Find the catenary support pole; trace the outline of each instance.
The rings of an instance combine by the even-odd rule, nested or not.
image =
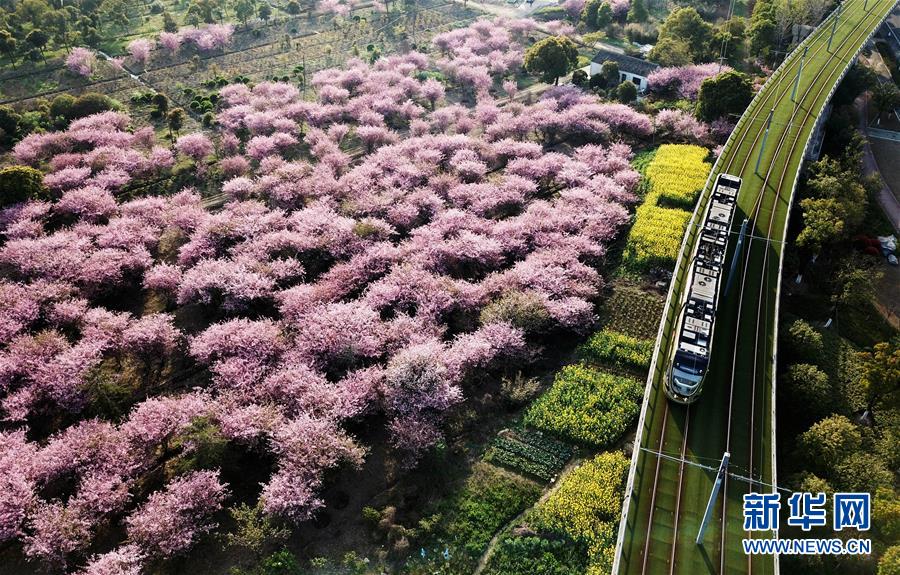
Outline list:
[[[842,4],[838,4],[835,17],[827,46],[827,51],[830,51],[832,43],[841,13],[842,9]]]
[[[726,473],[730,456],[730,452],[725,452],[717,472],[716,479],[709,498],[701,525],[694,544],[702,545],[703,539],[711,517],[721,486],[724,477]]]
[[[738,239],[736,245],[725,289],[724,294],[727,295],[732,284],[735,273],[742,249],[745,236],[749,221],[749,218],[745,218],[742,223]]]
[[[805,58],[808,52],[809,46],[805,46],[805,47],[799,63],[798,69],[793,88],[791,96],[791,101],[796,103],[796,95],[798,88],[804,63]]]
[[[769,113],[758,157],[755,167],[755,174],[759,175],[759,169],[762,158],[766,145],[774,113],[774,108],[772,108]]]

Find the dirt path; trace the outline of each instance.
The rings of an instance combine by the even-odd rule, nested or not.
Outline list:
[[[582,464],[588,458],[578,457],[571,461],[561,470],[553,484],[549,486],[534,505],[526,509],[511,520],[498,531],[490,541],[477,566],[472,575],[480,575],[488,563],[501,537],[509,527],[516,524],[526,513],[542,504],[554,493],[558,490],[564,477],[573,470]]]

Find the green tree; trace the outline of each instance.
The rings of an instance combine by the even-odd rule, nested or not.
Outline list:
[[[668,37],[666,38],[660,38],[648,54],[648,59],[664,67],[671,67],[684,66],[692,63],[692,54],[689,44],[682,40]]]
[[[572,74],[572,84],[576,86],[583,87],[588,83],[588,74],[584,70],[578,69],[580,70],[575,70]]]
[[[614,61],[609,60],[602,63],[600,73],[605,83],[602,87],[617,86],[620,81],[620,69],[618,63]]]
[[[81,37],[85,44],[91,47],[95,48],[99,47],[99,46],[102,41],[102,39],[96,27],[88,27],[81,31]]]
[[[710,122],[730,114],[742,114],[753,98],[753,87],[749,77],[741,72],[730,70],[713,77],[703,80],[698,94],[697,115],[705,121]]]
[[[824,246],[849,236],[861,226],[865,218],[868,201],[868,194],[864,186],[859,182],[856,174],[858,159],[852,154],[853,150],[848,148],[846,152],[851,154],[846,170],[842,163],[827,156],[810,166],[810,176],[802,191],[804,198],[800,203],[803,214],[803,227],[797,239],[798,244],[817,252]]]
[[[693,61],[697,62],[705,60],[710,55],[710,44],[713,34],[713,27],[702,18],[694,7],[681,7],[670,13],[661,26],[659,32],[659,41],[670,40],[683,43],[688,47]]]
[[[225,535],[226,543],[230,546],[243,548],[248,550],[258,557],[270,546],[278,544],[288,538],[290,534],[290,530],[276,522],[270,515],[266,514],[260,504],[250,508],[245,502],[228,509],[229,514],[234,522],[235,529]]]
[[[15,57],[17,46],[17,41],[8,30],[0,30],[0,50],[8,59],[14,70],[16,68]]]
[[[19,131],[19,124],[21,116],[11,107],[7,105],[0,105],[0,145],[8,145],[14,141]]]
[[[43,20],[47,11],[52,9],[46,0],[21,0],[20,2],[12,4],[15,6],[15,16],[18,21],[31,23],[32,25]],[[5,8],[9,4],[4,4]]]
[[[167,115],[167,124],[169,132],[169,136],[174,142],[173,133],[177,135],[180,131],[182,129],[185,116],[185,112],[182,108],[178,107],[169,111]]]
[[[53,35],[54,42],[65,47],[68,53],[71,43],[71,26],[78,18],[78,10],[71,6],[64,6],[63,8],[50,12],[47,16],[47,22]]]
[[[126,28],[130,25],[129,12],[129,7],[125,0],[104,0],[100,5],[99,13],[102,20],[113,26],[120,28]]]
[[[878,564],[878,570],[877,575],[900,575],[900,545],[894,545],[885,550]]]
[[[876,288],[877,283],[881,280],[884,274],[878,269],[854,258],[842,261],[834,276],[834,282],[831,292],[833,301],[840,305],[858,309],[865,309],[877,295]]]
[[[43,173],[29,166],[13,165],[0,170],[0,207],[4,207],[29,200],[47,200],[51,199],[50,193],[43,183]]]
[[[755,4],[752,12],[748,34],[749,38],[751,54],[758,57],[767,58],[774,47],[776,39],[777,22],[776,17],[776,10],[772,0],[758,0]]]
[[[604,28],[610,24],[612,20],[612,11],[607,0],[588,0],[582,12],[581,18],[589,29],[596,30]]]
[[[633,0],[627,14],[627,22],[644,22],[648,19],[649,15],[643,0]]]
[[[618,64],[614,61],[609,60],[602,63],[600,71],[592,76],[589,81],[589,86],[593,89],[602,89],[604,90],[617,87],[620,82],[620,70]]]
[[[254,14],[256,10],[256,5],[254,0],[239,0],[234,4],[234,9],[236,16],[241,22],[242,24],[246,25],[248,21]]]
[[[76,102],[76,98],[70,94],[64,93],[54,97],[50,104],[49,110],[49,114],[52,120],[57,121],[60,117],[63,121],[59,123],[64,126],[73,117],[72,110]]]
[[[555,36],[546,38],[535,43],[526,51],[524,61],[526,70],[531,74],[540,76],[543,81],[558,84],[558,79],[573,69],[577,63],[578,53],[576,45],[568,38],[561,36]]]
[[[634,101],[637,97],[638,92],[637,87],[633,82],[627,80],[620,83],[616,89],[616,96],[619,101],[626,104]]]
[[[872,507],[872,525],[882,540],[887,541],[900,541],[900,498],[895,490],[891,487],[883,487],[876,490]]]
[[[44,51],[44,49],[49,40],[49,36],[40,29],[32,29],[27,35],[25,39],[27,43],[39,51],[45,62],[46,62]]]
[[[840,203],[836,200],[831,198],[807,198],[800,201],[800,205],[803,215],[803,227],[797,238],[797,245],[811,250],[817,254],[826,245],[833,243],[844,236],[845,224],[840,215],[841,211]]]
[[[69,119],[71,120],[84,117],[109,110],[119,109],[121,107],[119,103],[108,96],[95,92],[86,92],[76,98],[71,107]]]
[[[812,468],[830,473],[838,464],[860,449],[862,442],[862,435],[858,427],[846,417],[841,415],[832,415],[814,424],[799,437],[799,449]]]
[[[858,64],[853,66],[839,85],[832,99],[835,109],[851,104],[862,93],[873,88],[878,80],[874,72],[868,67],[862,64]]]
[[[613,14],[611,6],[608,1],[603,1],[597,10],[593,28],[599,30],[605,28],[611,24],[613,20]]]
[[[200,21],[212,24],[223,17],[223,6],[219,0],[193,0],[186,13],[189,18],[196,23]]]
[[[163,11],[162,15],[163,21],[163,27],[164,31],[171,33],[175,33],[178,29],[178,25],[176,21],[168,11]]]
[[[818,493],[820,492],[830,494],[834,493],[833,487],[825,480],[809,472],[802,472],[799,477],[799,491],[803,491],[813,493]]]
[[[896,107],[900,106],[900,91],[894,83],[890,82],[877,82],[872,90],[872,102],[875,107],[880,119],[882,115],[891,113]]]
[[[169,100],[165,94],[161,93],[157,93],[153,95],[152,100],[153,104],[159,112],[164,113],[168,110],[169,106]]]
[[[298,15],[301,11],[301,6],[297,0],[290,0],[287,5],[286,8],[287,13],[294,15]]]
[[[272,14],[272,10],[268,3],[263,2],[258,9],[258,15],[264,22],[268,23],[269,19],[270,19]]]
[[[844,458],[830,464],[833,469],[833,481],[836,487],[842,491],[875,493],[879,488],[891,487],[894,479],[893,474],[887,467],[883,460],[868,452],[856,451],[849,454]]]
[[[791,404],[800,409],[800,413],[806,413],[812,416],[812,419],[817,420],[827,414],[832,404],[833,391],[829,382],[828,376],[815,365],[802,363],[789,366],[785,374],[784,381],[786,385],[785,395],[790,398]]]
[[[267,557],[262,561],[258,569],[255,573],[259,575],[299,575],[303,572],[298,561],[294,555],[286,550],[282,550]]]
[[[811,326],[808,322],[799,319],[794,321],[788,326],[785,342],[789,356],[802,361],[813,362],[820,360],[824,349],[822,335]]]
[[[877,405],[881,404],[888,408],[895,408],[900,407],[900,346],[896,341],[877,343],[871,352],[863,352],[857,355],[860,362],[861,377],[860,381],[866,393],[867,409],[870,414]]]
[[[724,56],[726,60],[734,66],[742,66],[746,56],[747,23],[745,19],[740,17],[734,17],[731,19],[722,23],[715,28],[711,45],[714,50],[720,54],[724,47]]]

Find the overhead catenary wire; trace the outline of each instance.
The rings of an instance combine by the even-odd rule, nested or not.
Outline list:
[[[667,460],[705,470],[715,472],[718,470],[718,466],[710,466],[693,460],[672,455],[663,452],[650,449],[640,446],[640,450],[658,457],[663,460]],[[755,478],[736,473],[726,472],[729,477],[752,484],[756,484],[772,488],[778,491],[789,493],[793,493],[793,489],[765,482],[760,479]]]

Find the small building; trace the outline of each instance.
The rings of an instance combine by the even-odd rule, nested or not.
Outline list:
[[[647,86],[647,78],[653,71],[659,68],[658,65],[643,59],[606,49],[600,49],[592,60],[590,66],[590,76],[600,73],[603,63],[607,61],[612,61],[617,63],[619,67],[620,77],[620,82],[629,81],[633,83],[637,86],[640,93],[646,92]]]

